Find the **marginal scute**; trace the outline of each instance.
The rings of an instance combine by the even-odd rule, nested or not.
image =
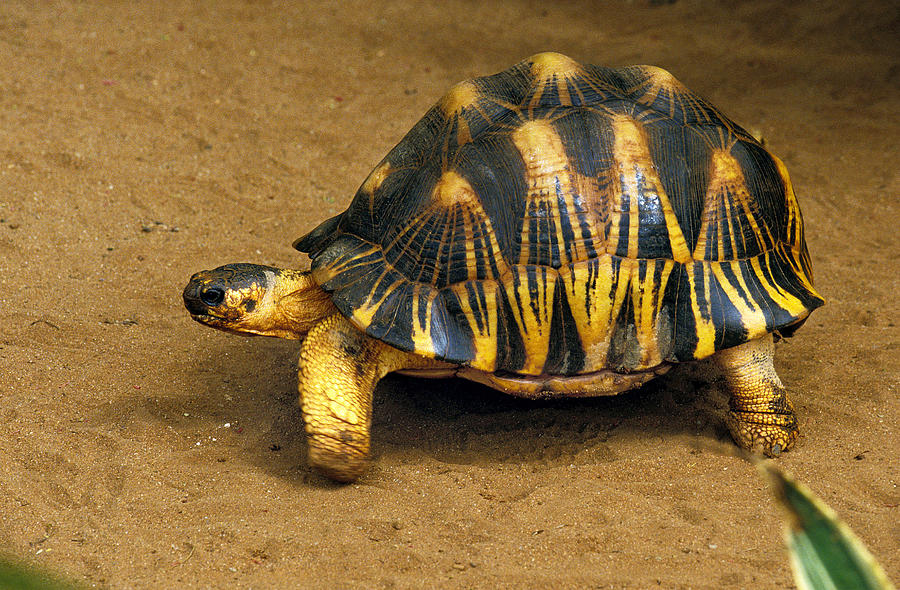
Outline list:
[[[581,341],[586,353],[585,373],[605,369],[613,330],[611,329],[626,298],[631,273],[630,264],[614,266],[612,255],[603,254],[594,259],[574,263],[562,268],[559,272]]]
[[[499,287],[495,281],[470,281],[463,283],[459,283],[450,287],[458,299],[466,321],[473,336],[474,358],[469,366],[485,371],[492,372],[496,369],[498,312],[499,308],[497,300]]]
[[[434,357],[435,353],[434,339],[432,333],[432,315],[435,299],[438,295],[438,291],[427,285],[418,284],[414,286],[411,301],[412,308],[411,313],[411,337],[414,349],[423,356]]]
[[[788,253],[783,243],[779,244],[774,252],[769,252],[748,260],[754,277],[760,277],[759,284],[766,292],[769,299],[782,311],[783,315],[794,318],[805,318],[809,311],[808,302],[800,298],[791,290],[779,284],[773,273],[774,269],[785,260],[789,261],[793,271],[791,278],[801,283],[802,288],[809,292],[815,293],[811,280],[802,270],[795,265],[797,259],[795,251]]]
[[[373,318],[382,310],[382,306],[385,301],[402,283],[402,281],[393,281],[385,288],[380,290],[381,292],[376,292],[380,282],[384,279],[384,275],[380,275],[374,282],[373,287],[367,295],[363,304],[356,307],[352,314],[352,319],[357,326],[369,326],[373,323]]]
[[[526,362],[517,372],[528,375],[536,375],[541,373],[549,351],[554,297],[558,274],[554,269],[541,266],[514,265],[508,278],[503,281],[502,287],[511,307],[514,321],[524,344]]]
[[[797,278],[802,281],[809,290],[813,290],[813,275],[808,252],[806,248],[801,211],[793,189],[787,169],[783,162],[777,157],[772,155],[785,190],[787,217],[783,239],[796,251],[797,271]]]
[[[694,331],[696,343],[693,349],[686,357],[691,358],[705,358],[713,354],[716,349],[716,328],[712,314],[711,304],[712,304],[708,265],[701,262],[689,262],[685,267],[685,274],[688,280],[688,290],[690,298],[688,310],[695,322]]]

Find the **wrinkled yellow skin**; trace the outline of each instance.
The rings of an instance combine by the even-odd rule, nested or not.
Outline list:
[[[774,348],[773,336],[749,341],[736,347],[719,351],[714,357],[724,373],[728,389],[731,393],[729,414],[726,419],[728,427],[735,441],[745,449],[771,456],[792,448],[799,433],[799,429],[792,405],[773,366]]]
[[[341,314],[334,314],[322,320],[309,332],[301,348],[299,363],[299,385],[300,399],[309,445],[309,461],[316,469],[331,478],[340,481],[353,481],[364,472],[368,464],[373,390],[380,379],[390,372],[402,369],[426,369],[452,367],[449,364],[404,352],[368,337],[357,329]]]

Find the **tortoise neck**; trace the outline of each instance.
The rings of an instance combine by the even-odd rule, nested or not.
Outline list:
[[[337,312],[328,293],[323,290],[312,278],[310,272],[287,269],[277,269],[271,288],[278,317],[276,321],[277,329],[281,332],[280,336],[293,339],[301,339],[321,320]]]

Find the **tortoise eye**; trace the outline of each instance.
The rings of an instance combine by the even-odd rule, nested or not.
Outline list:
[[[225,300],[225,293],[223,289],[219,287],[213,286],[202,289],[199,295],[201,301],[206,305],[210,307],[214,307],[219,305]]]

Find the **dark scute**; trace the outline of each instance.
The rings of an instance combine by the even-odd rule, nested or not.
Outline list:
[[[447,289],[442,291],[440,297],[443,301],[446,313],[443,317],[444,321],[442,327],[441,333],[446,339],[446,346],[441,356],[445,360],[454,363],[464,363],[473,359],[475,354],[474,345],[474,337],[463,309],[455,292]]]
[[[368,299],[369,304],[379,304],[379,310],[390,314],[390,300],[400,291],[399,286],[409,283],[398,273],[389,267],[385,267],[382,271],[381,275],[372,282]]]
[[[678,334],[676,333],[677,327],[675,319],[675,306],[674,302],[664,301],[656,318],[656,342],[658,347],[660,358],[664,360],[670,360],[677,343]]]
[[[612,96],[620,98],[625,95],[631,83],[622,76],[622,69],[611,68],[597,65],[586,64],[582,65],[587,73],[586,79],[598,94],[598,102],[605,100]]]
[[[365,254],[372,249],[372,245],[350,234],[344,234],[338,238],[325,250],[312,261],[311,270],[328,267],[338,262],[343,262],[350,259],[354,259],[352,264],[322,284],[323,288],[330,291],[340,290],[362,282],[365,289],[371,288],[370,281],[375,279],[384,268],[383,258],[380,252],[376,250]]]
[[[759,257],[760,275],[756,271],[750,258],[733,263],[737,271],[732,270],[731,265],[721,264],[722,272],[731,290],[738,293],[745,303],[763,313],[768,331],[781,331],[795,325],[798,318],[772,299],[762,282],[768,283],[798,298],[809,311],[818,307],[824,302],[820,297],[810,292],[798,278],[791,266],[783,244],[779,244],[771,253]],[[715,345],[717,351],[746,341],[747,332],[740,314],[726,294],[721,284],[709,269],[710,263],[695,263],[694,267],[695,294],[698,304],[700,317],[712,322],[716,330]],[[669,279],[663,305],[674,304],[675,333],[674,348],[666,359],[681,361],[692,360],[697,343],[697,327],[692,308],[690,287],[685,266],[677,265]],[[748,288],[742,288],[735,272],[740,272],[740,277]],[[707,281],[710,298],[706,301]]]
[[[398,287],[393,295],[392,311],[381,316],[381,310],[379,310],[379,317],[373,318],[373,324],[376,320],[380,323],[389,316],[390,320],[381,339],[387,342],[391,342],[397,348],[411,352],[414,348],[411,329],[413,320],[412,316],[413,284],[407,283]]]
[[[376,282],[373,293],[368,299],[369,303],[380,301],[377,309],[365,330],[368,335],[378,339],[385,340],[390,331],[393,340],[399,336],[406,341],[407,346],[402,348],[408,349],[412,348],[411,334],[409,329],[411,317],[410,292],[411,288],[407,289],[403,286],[387,290],[392,283],[397,274],[388,271]]]
[[[654,212],[642,208],[640,215],[641,219],[638,234],[638,251],[637,256],[642,259],[672,259],[672,254],[670,240],[660,208],[657,216]]]
[[[420,285],[420,287],[416,296],[415,291],[411,297],[418,297],[417,308],[418,312],[415,317],[412,317],[412,321],[423,331],[430,327],[428,313],[428,302],[433,290]]]
[[[712,104],[690,90],[684,89],[680,92],[668,90],[656,92],[648,107],[659,113],[671,118],[680,123],[691,125],[700,124],[717,124],[724,121],[730,123]],[[619,80],[620,87],[631,91],[626,94],[627,99],[636,101],[641,100],[652,88],[648,82],[648,74],[639,66],[629,66],[614,70],[614,74]]]
[[[440,170],[435,163],[431,162],[410,173],[407,183],[396,187],[392,195],[383,194],[385,206],[377,205],[384,226],[373,240],[383,248],[385,259],[399,272],[411,280],[432,284],[442,247],[447,221],[447,211],[430,208],[431,194],[440,175]]]
[[[481,94],[491,99],[517,105],[522,103],[526,97],[532,80],[527,62],[522,61],[509,69],[493,75],[473,79],[472,82]]]
[[[471,140],[479,138],[481,134],[502,124],[507,124],[517,116],[515,111],[504,103],[500,103],[483,97],[478,99],[475,108],[464,108],[459,115],[465,123]],[[460,144],[458,132],[460,125],[455,120],[451,125],[451,129],[448,136],[448,145],[452,146]]]
[[[792,323],[795,318],[786,310],[777,305],[771,298],[768,292],[762,285],[761,281],[749,261],[739,261],[738,268],[742,279],[748,290],[748,296],[756,307],[765,315],[767,331],[771,332],[777,329],[777,326]],[[761,267],[766,265],[761,259]]]
[[[559,89],[556,76],[554,76],[552,80],[545,84],[540,95],[534,103],[534,98],[528,102],[533,106],[540,107],[553,107],[561,105]]]
[[[470,279],[465,253],[469,247],[465,224],[473,225],[472,213],[464,207],[433,204],[433,190],[443,171],[441,158],[426,160],[418,169],[406,173],[403,183],[389,184],[395,176],[389,176],[377,195],[375,217],[379,219],[377,236],[371,237],[384,248],[386,260],[410,280],[432,284],[440,288]],[[470,184],[490,222],[494,237],[507,261],[515,260],[518,254],[519,229],[525,200],[525,170],[519,155],[507,133],[485,132],[476,140],[450,152],[448,166]],[[480,240],[481,251],[477,255],[482,265],[482,273],[488,265],[495,270],[497,261],[488,255],[487,224],[482,222],[485,231]],[[363,235],[364,227],[357,231],[354,227],[353,232]]]
[[[680,264],[676,264],[669,277],[663,299],[663,310],[672,316],[672,329],[671,348],[669,352],[663,356],[666,360],[680,362],[688,361],[694,359],[694,352],[698,343],[697,328],[691,305],[691,292],[687,266]]]
[[[488,318],[485,312],[486,300],[483,285],[474,281],[467,281],[465,284],[467,302],[472,315],[476,322],[476,328],[480,334],[484,332],[487,325]]]
[[[572,79],[565,80],[566,89],[569,95],[572,106],[577,107],[581,106],[585,104],[584,95],[579,93],[579,83]]]
[[[561,244],[555,244],[556,238],[554,236],[554,246],[557,252],[554,258],[555,268],[560,268],[561,264],[559,249],[565,252],[565,260],[576,260],[576,256],[575,245],[576,235],[573,223],[579,224],[579,231],[581,222],[587,222],[586,215],[579,213],[577,201],[570,211],[563,192],[557,178],[556,188],[557,200],[560,214],[558,220],[562,236],[562,240]],[[581,230],[579,232],[579,239],[581,236]],[[575,196],[576,202],[579,197]]]
[[[546,200],[533,200],[528,203],[527,213],[528,224],[524,230],[527,234],[527,239],[529,246],[529,254],[526,264],[533,265],[548,266],[559,269],[560,263],[558,245],[556,241],[556,230],[554,221],[548,214]]]
[[[441,146],[447,123],[447,119],[440,106],[436,105],[429,110],[421,120],[417,122],[395,147],[391,149],[385,158],[394,169],[409,168],[416,168],[426,159],[431,157]]]
[[[702,133],[690,128],[686,128],[667,119],[658,119],[644,125],[647,134],[649,150],[664,190],[669,199],[689,250],[693,251],[699,237],[709,173],[711,154],[708,138]]]
[[[293,247],[299,251],[313,255],[328,245],[335,236],[344,214],[343,212],[323,222],[309,233],[293,242]]]
[[[579,106],[593,105],[601,103],[613,97],[620,97],[621,95],[619,90],[608,85],[599,80],[584,76],[567,80],[567,85],[570,97],[574,105]]]
[[[780,242],[769,258],[771,262],[770,267],[775,284],[798,298],[807,309],[812,310],[817,308],[824,304],[824,300],[817,294],[811,293],[799,278],[790,261],[789,247]],[[785,324],[776,321],[776,327],[780,328]],[[791,317],[791,321],[797,318]]]
[[[406,168],[393,171],[385,178],[373,197],[361,189],[348,208],[342,229],[355,234],[373,243],[385,245],[398,230],[405,229],[413,213],[421,202],[426,191],[433,187],[439,174],[434,163],[424,163],[414,168]]]
[[[649,182],[646,175],[648,171],[636,171],[636,190],[635,199],[638,212],[639,223],[638,228],[638,243],[637,256],[641,259],[672,259],[673,257],[668,229],[659,189]]]
[[[433,301],[431,312],[431,334],[433,350],[437,358],[441,359],[446,358],[449,349],[451,345],[449,338],[449,332],[446,327],[458,318],[451,317],[447,310],[446,301],[440,294]]]
[[[742,302],[745,306],[754,307],[754,301],[751,295],[751,288],[758,286],[755,280],[751,283],[754,287],[748,286],[747,290],[743,289],[733,269],[732,265],[728,264],[722,264],[720,268],[726,283]],[[740,269],[742,265],[738,262],[737,267]]]
[[[446,222],[454,228],[453,233],[443,242],[437,264],[437,278],[434,285],[441,287],[466,281],[469,273],[466,259],[467,251],[467,242],[463,224],[460,215],[451,215]]]
[[[519,257],[520,226],[525,207],[525,197],[527,193],[526,172],[521,156],[507,133],[500,130],[483,134],[475,141],[460,147],[453,160],[453,169],[463,177],[473,188],[490,220],[494,235],[507,262],[513,262]]]
[[[755,143],[738,141],[730,151],[742,168],[749,192],[758,206],[760,215],[756,218],[759,225],[768,227],[774,237],[787,242],[787,211],[785,195],[786,189],[772,157],[764,148]],[[739,258],[754,256],[759,252],[749,251]],[[744,232],[750,232],[749,228]]]
[[[634,315],[632,297],[626,297],[620,309],[619,315],[615,319],[611,328],[612,332],[607,357],[607,366],[618,372],[627,372],[637,366],[639,360],[636,356],[640,350],[636,335],[636,331],[633,319]]]
[[[720,282],[712,273],[708,273],[710,288],[709,314],[708,318],[712,320],[715,330],[715,349],[719,350],[732,347],[747,341],[747,331],[744,327],[741,314],[728,297]]]
[[[629,228],[630,222],[629,215],[623,214],[618,218],[618,239],[614,253],[616,256],[624,258],[628,256],[629,242]],[[623,213],[630,213],[636,206],[634,195],[623,194],[621,196],[621,201]]]
[[[574,375],[579,373],[583,370],[585,363],[585,353],[570,306],[562,279],[558,278],[554,293],[553,312],[550,335],[550,346],[544,368],[544,373],[563,375]]]
[[[646,276],[648,269],[653,268],[653,293],[659,293],[662,298],[659,311],[654,318],[656,344],[660,357],[664,359],[669,356],[674,345],[675,336],[674,331],[674,299],[666,299],[670,293],[667,282],[666,290],[661,293],[664,270],[665,266],[649,260],[640,260],[640,274],[642,279]]]
[[[497,358],[496,362],[497,370],[515,373],[519,371],[524,367],[526,360],[524,343],[513,314],[511,303],[508,299],[505,289],[498,289],[497,300],[499,304],[497,334]]]
[[[608,115],[588,109],[572,108],[553,122],[554,129],[559,135],[565,150],[566,155],[570,164],[578,174],[591,178],[605,176],[613,160],[612,148],[614,139]]]

